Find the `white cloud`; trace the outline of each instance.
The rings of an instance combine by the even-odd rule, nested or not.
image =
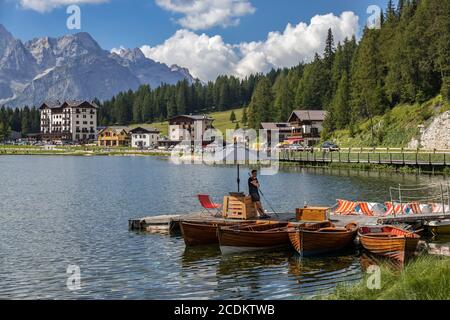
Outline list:
[[[162,44],[152,47],[146,45],[141,48],[145,55],[150,58],[170,65],[175,64],[188,68],[194,76],[206,81],[214,79],[221,74],[235,75],[241,77],[258,72],[266,72],[273,68],[291,67],[302,61],[310,61],[316,52],[322,53],[324,48],[328,29],[332,28],[336,43],[357,34],[359,28],[358,23],[358,17],[352,12],[343,12],[339,17],[332,14],[314,16],[311,20],[309,25],[302,22],[294,26],[289,23],[283,32],[270,32],[264,41],[254,42],[244,42],[237,45],[227,44],[220,35],[211,37],[205,34],[200,35],[188,30],[179,30]]]
[[[219,74],[227,74],[234,69],[235,65],[239,62],[239,58],[231,45],[225,43],[220,35],[210,37],[204,34],[198,35],[188,30],[179,30],[162,44],[156,47],[144,46],[140,48],[146,56],[160,62],[168,64],[177,64],[184,67],[188,67],[190,71],[194,76],[204,80],[214,79]]]
[[[252,5],[249,0],[156,0],[156,4],[166,10],[174,13],[183,15],[184,16],[176,21],[184,28],[195,30],[201,30],[210,28],[216,26],[220,26],[225,27],[239,24],[240,20],[240,17],[254,13],[256,9]]]
[[[48,12],[56,8],[63,6],[68,6],[74,4],[96,4],[100,3],[109,2],[109,0],[20,0],[20,4],[23,8],[30,9],[43,13],[44,12]]]

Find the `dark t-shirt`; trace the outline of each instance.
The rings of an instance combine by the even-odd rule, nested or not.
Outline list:
[[[251,182],[255,181],[258,182],[258,179],[256,178],[250,177],[248,181],[249,192],[250,196],[252,194],[259,194],[258,189],[258,188],[254,186]]]

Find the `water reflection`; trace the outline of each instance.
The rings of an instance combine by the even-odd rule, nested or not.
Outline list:
[[[320,294],[330,293],[334,289],[337,284],[344,282],[353,282],[358,281],[361,277],[361,270],[356,257],[356,251],[352,250],[348,250],[338,254],[334,254],[315,257],[302,257],[297,254],[292,255],[289,260],[288,273],[294,277],[299,285],[300,289],[299,293],[302,297],[306,298]]]
[[[397,270],[399,271],[403,269],[406,263],[412,260],[410,257],[407,257],[403,260],[396,259],[388,257],[384,257],[375,255],[367,251],[363,251],[360,257],[360,261],[361,267],[364,272],[367,272],[371,266],[379,266],[383,265],[393,270]]]
[[[128,232],[128,219],[134,217],[198,211],[198,202],[194,194],[209,193],[217,202],[228,192],[236,189],[235,167],[222,166],[173,165],[165,159],[140,157],[52,157],[2,156],[0,160],[0,299],[24,298],[107,299],[302,299],[333,288],[339,281],[354,281],[362,277],[360,262],[354,251],[333,256],[300,259],[294,252],[263,252],[238,256],[223,257],[217,247],[186,249],[182,238]],[[400,184],[428,183],[446,178],[339,169],[335,170],[283,167],[277,175],[260,177],[266,196],[278,212],[291,212],[307,200],[309,204],[334,205],[336,198],[361,199],[369,201],[385,201],[389,196],[388,188]],[[69,264],[80,265],[82,278],[82,291],[72,292],[66,289],[67,276],[66,271]]]

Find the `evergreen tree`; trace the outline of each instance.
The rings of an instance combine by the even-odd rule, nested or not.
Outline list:
[[[11,121],[11,125],[10,123],[11,130],[18,132],[21,132],[21,114],[19,109],[17,108],[16,108],[13,113],[13,115]]]
[[[187,81],[182,81],[178,83],[176,93],[176,113],[177,115],[181,115],[186,114],[188,101],[188,86]]]
[[[247,108],[244,108],[243,111],[242,117],[241,121],[244,126],[247,126],[248,125],[248,121]]]
[[[219,110],[221,111],[225,110],[230,107],[230,93],[229,86],[226,80],[224,79],[219,88],[219,92],[218,103],[217,105]]]
[[[8,124],[3,122],[0,122],[0,141],[6,140],[8,137],[10,133],[10,128]]]
[[[22,134],[25,135],[31,133],[31,123],[30,110],[28,106],[24,106],[26,107],[22,110],[22,118],[21,122]],[[5,125],[5,128],[10,128],[9,125]]]
[[[133,122],[136,123],[142,123],[142,106],[141,101],[140,101],[137,99],[135,99],[133,103],[133,107],[132,111],[133,117]]]
[[[334,57],[335,53],[334,38],[331,27],[330,29],[329,27],[325,45],[324,56],[324,62],[327,69],[330,73],[331,73],[333,66]]]
[[[312,62],[305,67],[302,78],[299,82],[296,95],[296,105],[303,109],[315,109],[319,110],[324,108],[329,102],[329,87],[325,84],[330,81],[324,63],[320,58],[318,54],[316,54],[313,62]]]
[[[294,107],[294,101],[293,94],[290,88],[288,81],[288,76],[282,71],[277,78],[273,87],[274,101],[274,108],[275,112],[274,121],[286,121]]]
[[[332,104],[332,108],[334,112],[335,121],[335,125],[337,129],[343,129],[349,124],[350,120],[350,112],[349,99],[350,101],[349,92],[349,83],[347,73],[343,73],[342,77],[340,81]]]
[[[380,61],[380,57],[376,43],[377,43],[378,31],[366,28],[362,39],[356,54],[352,71],[352,89],[351,93],[352,99],[352,116],[358,118],[371,117],[383,113],[385,109],[385,105],[383,99],[383,92],[381,84],[381,73],[379,69],[381,65]]]
[[[233,110],[230,115],[230,121],[234,123],[237,119],[236,120],[236,116]]]
[[[170,95],[167,102],[167,116],[169,119],[177,115],[177,106],[176,102],[175,97],[174,95]]]
[[[261,78],[258,82],[256,87],[248,110],[249,114],[249,127],[257,130],[260,128],[261,122],[265,122],[273,120],[273,113],[272,106],[273,98],[271,89],[271,85],[270,81],[266,78]]]

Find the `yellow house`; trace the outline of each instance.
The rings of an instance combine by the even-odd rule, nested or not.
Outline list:
[[[113,126],[105,128],[98,133],[98,141],[97,139],[98,146],[107,147],[122,147],[130,145],[130,136],[127,127],[120,127]]]

